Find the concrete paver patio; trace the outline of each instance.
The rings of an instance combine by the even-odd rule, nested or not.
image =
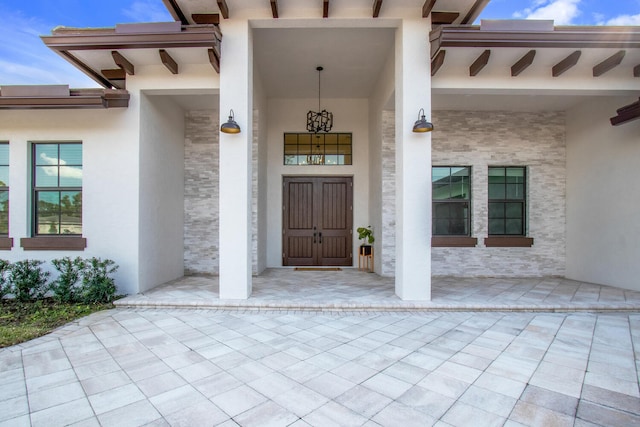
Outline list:
[[[224,426],[404,426],[619,426],[640,425],[640,310],[631,311],[637,302],[637,293],[557,279],[485,279],[489,289],[469,290],[464,281],[446,280],[434,288],[434,300],[446,298],[445,306],[460,297],[458,311],[428,311],[414,307],[348,308],[349,300],[332,299],[332,307],[312,307],[315,302],[297,304],[307,310],[228,306],[216,308],[119,308],[91,315],[36,340],[0,350],[0,426],[42,425],[113,426],[219,425]],[[265,296],[278,285],[261,286],[255,279],[254,292],[257,298],[296,302],[290,295]],[[168,293],[185,291],[169,286],[143,296],[162,302]],[[464,307],[481,303],[483,298],[491,300],[495,311],[464,311]],[[607,308],[607,312],[593,312],[585,305],[575,311],[564,308],[568,302],[579,306],[585,302]],[[295,289],[328,283],[319,274]],[[191,283],[206,299],[216,292]],[[338,281],[328,292],[337,295],[344,283]],[[185,300],[188,305],[200,305],[197,294]],[[511,306],[517,312],[497,311],[497,307]],[[528,303],[536,306],[538,311],[523,310]],[[438,294],[450,285],[450,295]],[[364,274],[367,280],[383,280]],[[614,311],[618,305],[628,311]]]

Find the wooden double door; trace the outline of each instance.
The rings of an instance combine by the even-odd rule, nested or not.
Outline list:
[[[341,176],[292,176],[283,178],[283,266],[352,266],[353,178]]]

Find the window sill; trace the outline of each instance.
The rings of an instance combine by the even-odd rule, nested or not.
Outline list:
[[[530,247],[534,244],[534,239],[529,237],[513,236],[490,236],[484,239],[484,243],[486,247]]]
[[[477,244],[477,238],[464,236],[434,236],[431,240],[431,247],[475,247]]]
[[[13,238],[7,237],[0,237],[0,250],[11,250],[13,246]]]
[[[20,240],[20,245],[25,251],[32,250],[66,250],[81,251],[85,249],[87,245],[86,242],[86,238],[78,237],[54,236],[56,237],[44,237],[22,238]]]

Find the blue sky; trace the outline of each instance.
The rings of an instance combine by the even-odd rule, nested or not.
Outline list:
[[[95,87],[96,83],[44,46],[39,37],[59,25],[75,27],[111,27],[118,23],[164,21],[172,20],[161,0],[0,0],[0,84],[68,84],[72,87]],[[557,25],[640,25],[640,0],[492,0],[479,18],[484,19],[554,19]]]

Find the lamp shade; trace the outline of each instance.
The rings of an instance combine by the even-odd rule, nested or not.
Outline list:
[[[236,134],[241,132],[241,131],[240,127],[234,119],[234,114],[233,110],[230,110],[230,114],[228,118],[228,121],[221,125],[220,130],[221,132],[229,134]]]
[[[433,131],[434,127],[432,123],[427,121],[426,120],[423,109],[420,109],[419,114],[419,118],[415,123],[413,127],[413,132],[418,133],[424,133]]]

